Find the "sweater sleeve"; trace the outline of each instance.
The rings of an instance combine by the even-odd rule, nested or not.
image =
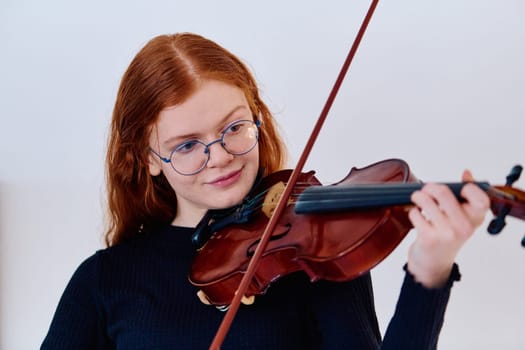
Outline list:
[[[394,315],[389,324],[382,343],[382,349],[403,349],[407,350],[414,349],[436,349],[439,335],[444,321],[444,317],[450,294],[450,292],[453,282],[460,280],[460,274],[457,264],[454,265],[446,285],[441,288],[429,289],[414,280],[413,276],[408,272],[406,264],[404,268],[406,272]]]
[[[99,253],[97,253],[84,261],[76,270],[68,284],[60,300],[51,323],[49,330],[41,346],[41,350],[56,349],[69,349],[73,350],[92,349],[109,349],[113,348],[104,333],[101,309],[97,296],[97,289],[98,277],[97,270]]]

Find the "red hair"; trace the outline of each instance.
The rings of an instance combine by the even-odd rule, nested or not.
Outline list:
[[[189,33],[158,36],[149,41],[134,58],[122,78],[113,112],[106,159],[106,167],[109,220],[104,240],[109,247],[141,232],[146,233],[157,225],[171,222],[176,214],[177,206],[175,193],[163,175],[153,176],[149,174],[148,159],[149,136],[161,110],[167,107],[182,103],[197,89],[199,81],[206,79],[213,79],[239,87],[244,92],[254,117],[262,122],[259,139],[260,167],[267,175],[284,167],[286,153],[284,145],[278,133],[271,113],[259,96],[259,92],[254,78],[245,65],[234,55],[214,42],[201,36]]]

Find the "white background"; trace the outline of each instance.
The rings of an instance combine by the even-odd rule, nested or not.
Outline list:
[[[73,271],[81,261],[102,246],[104,205],[103,160],[108,126],[119,80],[134,54],[154,35],[185,31],[198,32],[222,44],[242,58],[253,69],[264,96],[276,116],[289,145],[292,167],[321,109],[368,6],[368,1],[259,1],[91,1],[80,4],[70,1],[3,0],[0,5],[0,345],[1,349],[36,349],[43,339],[60,296]],[[397,157],[407,160],[415,174],[425,181],[457,181],[464,168],[470,168],[479,179],[502,185],[512,165],[525,162],[525,20],[525,3],[521,0],[443,0],[436,2],[399,0],[380,3],[306,169],[315,169],[324,183],[339,181],[354,166],[361,167],[384,158]],[[525,327],[525,250],[518,245],[525,231],[525,222],[510,218],[503,234],[493,238],[482,227],[457,258],[464,278],[453,288],[439,349],[524,349],[523,334]],[[378,314],[383,331],[395,307],[407,250],[414,233],[374,272]],[[525,189],[525,179],[516,184]]]

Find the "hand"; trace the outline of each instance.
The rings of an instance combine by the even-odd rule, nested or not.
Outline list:
[[[410,198],[416,206],[409,211],[409,218],[417,232],[417,236],[409,250],[408,263],[407,268],[417,281],[429,288],[437,288],[443,286],[447,281],[455,259],[460,249],[482,223],[489,208],[490,202],[486,193],[474,184],[466,184],[461,191],[461,195],[466,202],[461,203],[457,200],[449,188],[445,185],[430,183],[424,186],[420,191],[415,191]],[[474,181],[471,172],[467,170],[463,172],[462,181],[467,182]]]

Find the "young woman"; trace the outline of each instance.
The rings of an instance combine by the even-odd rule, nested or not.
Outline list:
[[[197,296],[198,289],[187,281],[195,249],[191,240],[197,226],[208,210],[227,208],[240,203],[252,187],[258,174],[267,175],[284,167],[285,151],[269,109],[260,98],[255,80],[240,60],[219,45],[198,35],[185,33],[154,37],[135,57],[123,77],[114,109],[107,159],[107,171],[110,223],[106,236],[107,249],[98,251],[81,264],[70,281],[60,301],[42,349],[201,349],[209,347],[224,314],[215,307],[204,305]],[[482,222],[489,205],[488,197],[476,185],[466,184],[461,192],[465,200],[460,203],[445,186],[429,184],[411,196],[415,206],[408,215],[418,234],[409,251],[406,272],[395,313],[385,334],[381,337],[375,313],[371,280],[369,273],[345,283],[321,281],[311,284],[304,273],[295,273],[281,278],[251,305],[242,305],[223,344],[223,349],[432,349],[436,347],[452,283],[460,277],[454,260],[461,246]],[[463,181],[473,180],[469,172],[464,172]]]

